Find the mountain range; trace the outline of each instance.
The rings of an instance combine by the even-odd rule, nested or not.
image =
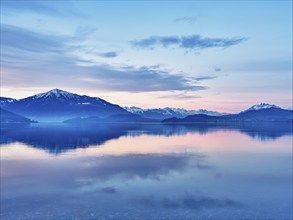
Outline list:
[[[163,123],[228,123],[232,122],[236,123],[241,122],[288,122],[293,123],[293,111],[291,110],[283,109],[275,105],[265,104],[267,103],[260,103],[262,104],[255,105],[249,108],[248,109],[237,114],[230,114],[219,116],[213,116],[201,114],[195,115],[191,115],[184,118],[171,118],[163,120]]]
[[[267,121],[271,122],[282,121],[288,121],[292,122],[293,116],[293,111],[284,109],[277,106],[263,103],[253,106],[237,114],[232,114],[222,113],[200,109],[201,110],[188,110],[180,108],[166,108],[144,109],[136,107],[125,107],[123,108],[118,105],[108,102],[100,98],[75,94],[58,89],[54,89],[47,92],[38,94],[25,98],[19,100],[11,98],[0,97],[1,119],[1,123],[10,123],[14,122],[29,123],[34,121],[49,122],[84,123],[133,122],[131,123],[145,122],[182,123],[196,123],[200,122],[205,123],[217,123],[236,122],[243,121],[247,122],[256,121]]]
[[[145,118],[157,119],[161,119],[161,120],[174,117],[178,118],[182,118],[186,117],[190,115],[202,114],[214,116],[218,116],[227,115],[227,113],[221,113],[214,111],[209,111],[204,109],[194,110],[188,110],[181,108],[169,108],[171,107],[162,108],[144,109],[136,107],[124,107],[124,109],[134,114],[140,115],[141,116]]]

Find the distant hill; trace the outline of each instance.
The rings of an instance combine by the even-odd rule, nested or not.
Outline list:
[[[211,123],[220,122],[225,122],[225,118],[224,118],[221,116],[212,116],[201,114],[197,114],[195,115],[191,115],[184,118],[177,118],[175,117],[163,120],[164,123],[208,123],[213,122]]]
[[[76,94],[57,89],[54,89],[47,92],[28,97],[23,99],[17,100],[2,98],[0,100],[0,107],[13,112],[17,113],[36,120],[45,121],[61,121],[75,117],[89,117],[93,116],[106,117],[117,114],[131,114],[119,106],[108,102],[104,100],[99,98]]]
[[[255,105],[246,110],[241,112],[237,114],[233,114],[220,116],[210,116],[201,114],[199,115],[192,115],[181,119],[179,118],[171,118],[163,120],[164,123],[217,123],[240,122],[292,122],[293,118],[293,111],[280,108],[278,106],[261,103],[262,104]]]
[[[0,120],[1,118],[0,122],[3,123],[29,123],[34,122],[29,119],[19,115],[3,109],[1,107],[0,110]]]
[[[168,108],[170,107],[162,108],[144,109],[136,107],[124,107],[124,109],[134,114],[140,115],[141,116],[145,118],[160,119],[162,120],[165,119],[174,117],[179,118],[183,118],[189,116],[189,115],[202,114],[214,116],[220,116],[228,114],[226,113],[221,113],[213,111],[209,111],[204,109],[194,110],[188,110],[181,108]]]

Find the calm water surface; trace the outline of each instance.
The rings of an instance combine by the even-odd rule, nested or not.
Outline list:
[[[146,125],[105,125],[85,127],[48,124],[39,124],[31,126],[1,127],[1,219],[166,219],[292,219],[292,125],[242,125],[225,127],[201,125],[196,126]]]

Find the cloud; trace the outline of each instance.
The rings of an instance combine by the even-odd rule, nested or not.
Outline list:
[[[97,52],[97,49],[93,48],[88,48],[84,46],[80,46],[82,47],[77,47],[75,48],[82,52],[86,55],[89,55],[95,57],[110,58],[114,58],[119,56],[119,53],[115,51],[99,52]],[[93,62],[89,60],[90,63],[94,63]]]
[[[1,24],[1,46],[4,51],[4,59],[5,57],[5,53],[12,52],[17,52],[14,50],[19,50],[31,52],[44,52],[48,53],[53,52],[62,52],[66,47],[63,43],[68,39],[64,37],[58,36],[45,35],[38,33],[22,28],[14,26],[9,25]]]
[[[215,72],[219,72],[223,70],[222,69],[218,67],[215,67],[214,70]]]
[[[96,33],[95,32],[99,29],[97,27],[93,27],[80,25],[76,28],[74,36],[71,36],[72,39],[71,40],[78,43],[81,43],[87,39],[87,37],[92,35]],[[83,47],[86,45],[82,45]]]
[[[207,80],[216,78],[216,76],[198,76],[200,77],[195,77],[196,80],[199,81]]]
[[[143,92],[158,91],[184,91],[186,90],[195,91],[207,89],[207,87],[198,84],[198,81],[181,73],[174,73],[162,70],[156,66],[140,66],[112,65],[86,59],[83,52],[80,48],[86,39],[86,33],[90,33],[95,30],[84,31],[84,34],[75,36],[61,36],[35,32],[22,28],[3,24],[1,32],[1,51],[2,85],[13,87],[34,87],[37,85],[41,87],[68,87],[96,89],[100,90],[113,91]],[[113,51],[104,53],[96,52],[100,56],[109,57],[113,57],[118,54]],[[80,41],[76,41],[77,37]]]
[[[99,161],[92,161],[88,168],[89,171],[93,170],[94,172],[92,176],[94,183],[97,179],[102,180],[107,180],[117,176],[128,179],[137,178],[146,179],[161,180],[163,176],[166,176],[170,174],[170,172],[181,172],[191,166],[200,170],[203,169],[197,165],[200,164],[205,164],[206,162],[202,155],[198,155],[194,154],[193,155],[175,154],[130,154],[132,155],[114,156],[105,156],[99,159]],[[195,162],[194,166],[191,162]]]
[[[203,37],[200,35],[192,35],[188,36],[153,36],[141,40],[133,41],[132,44],[134,47],[142,49],[153,49],[156,47],[163,47],[165,48],[173,46],[188,50],[201,50],[211,48],[227,48],[238,44],[243,42],[247,39],[242,37],[224,38],[211,38]]]
[[[118,53],[114,51],[110,51],[110,52],[99,53],[100,56],[102,57],[109,58],[113,58],[118,56]]]
[[[32,12],[32,11],[44,13],[52,15],[52,14],[56,15],[57,11],[57,10],[50,6],[46,4],[43,3],[45,2],[30,1],[26,2],[20,1],[3,1],[2,3],[1,1],[1,6],[4,10],[23,11],[27,11]]]
[[[187,22],[191,24],[195,23],[197,19],[195,16],[191,16],[189,17],[180,17],[173,20],[173,22],[177,23],[180,22]]]
[[[122,91],[146,92],[155,91],[184,91],[186,90],[195,91],[208,89],[204,86],[197,85],[192,77],[187,77],[182,74],[172,74],[168,72],[160,70],[148,68],[149,67],[136,67],[132,66],[122,67],[115,67],[108,65],[102,64],[95,67],[91,67],[91,74],[90,78],[85,79],[86,82],[94,86],[102,79],[109,84],[100,86],[106,89],[110,86],[111,90]]]
[[[229,207],[234,208],[239,208],[243,206],[241,203],[234,200],[229,199],[225,198],[222,199],[214,198],[206,196],[195,196],[190,194],[186,194],[186,195],[182,197],[175,198],[161,197],[163,198],[152,196],[142,196],[134,198],[133,201],[136,205],[137,204],[150,208],[154,208],[175,209],[192,209],[213,208],[225,208]]]
[[[24,13],[22,12],[31,13],[41,14],[45,15],[62,17],[87,18],[87,16],[79,11],[74,5],[72,2],[68,1],[67,0],[65,5],[60,2],[56,2],[52,1],[48,2],[44,1],[1,1],[1,12],[6,13]]]
[[[175,99],[197,99],[202,97],[195,94],[191,94],[186,92],[179,92],[181,93],[173,92],[169,93],[171,94],[160,95],[159,98],[166,99],[166,98]]]
[[[125,182],[125,181],[142,180],[163,181],[170,175],[182,173],[191,168],[194,172],[198,171],[211,172],[196,165],[197,164],[207,163],[204,158],[200,155],[193,154],[189,155],[169,153],[165,154],[148,154],[112,155],[104,155],[97,157],[85,157],[75,158],[68,164],[71,168],[69,172],[64,166],[62,169],[56,169],[60,164],[56,163],[54,167],[50,166],[45,162],[40,164],[35,161],[27,161],[26,168],[23,165],[23,159],[13,163],[7,162],[7,172],[12,173],[8,176],[12,182],[15,177],[19,177],[19,175],[24,175],[29,179],[37,181],[39,185],[42,185],[48,181],[52,181],[55,186],[59,189],[63,187],[72,191],[95,192],[106,194],[120,194],[118,190],[112,186],[103,185],[103,183],[115,182],[117,180]],[[36,176],[39,178],[30,178]]]
[[[116,194],[118,192],[116,188],[112,187],[103,187],[105,188],[101,188],[100,191],[101,192],[107,194]]]

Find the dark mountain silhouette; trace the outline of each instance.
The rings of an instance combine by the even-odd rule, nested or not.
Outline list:
[[[27,118],[22,116],[9,111],[5,110],[1,108],[0,109],[0,119],[1,117],[0,123],[29,123],[33,122],[33,121]]]

